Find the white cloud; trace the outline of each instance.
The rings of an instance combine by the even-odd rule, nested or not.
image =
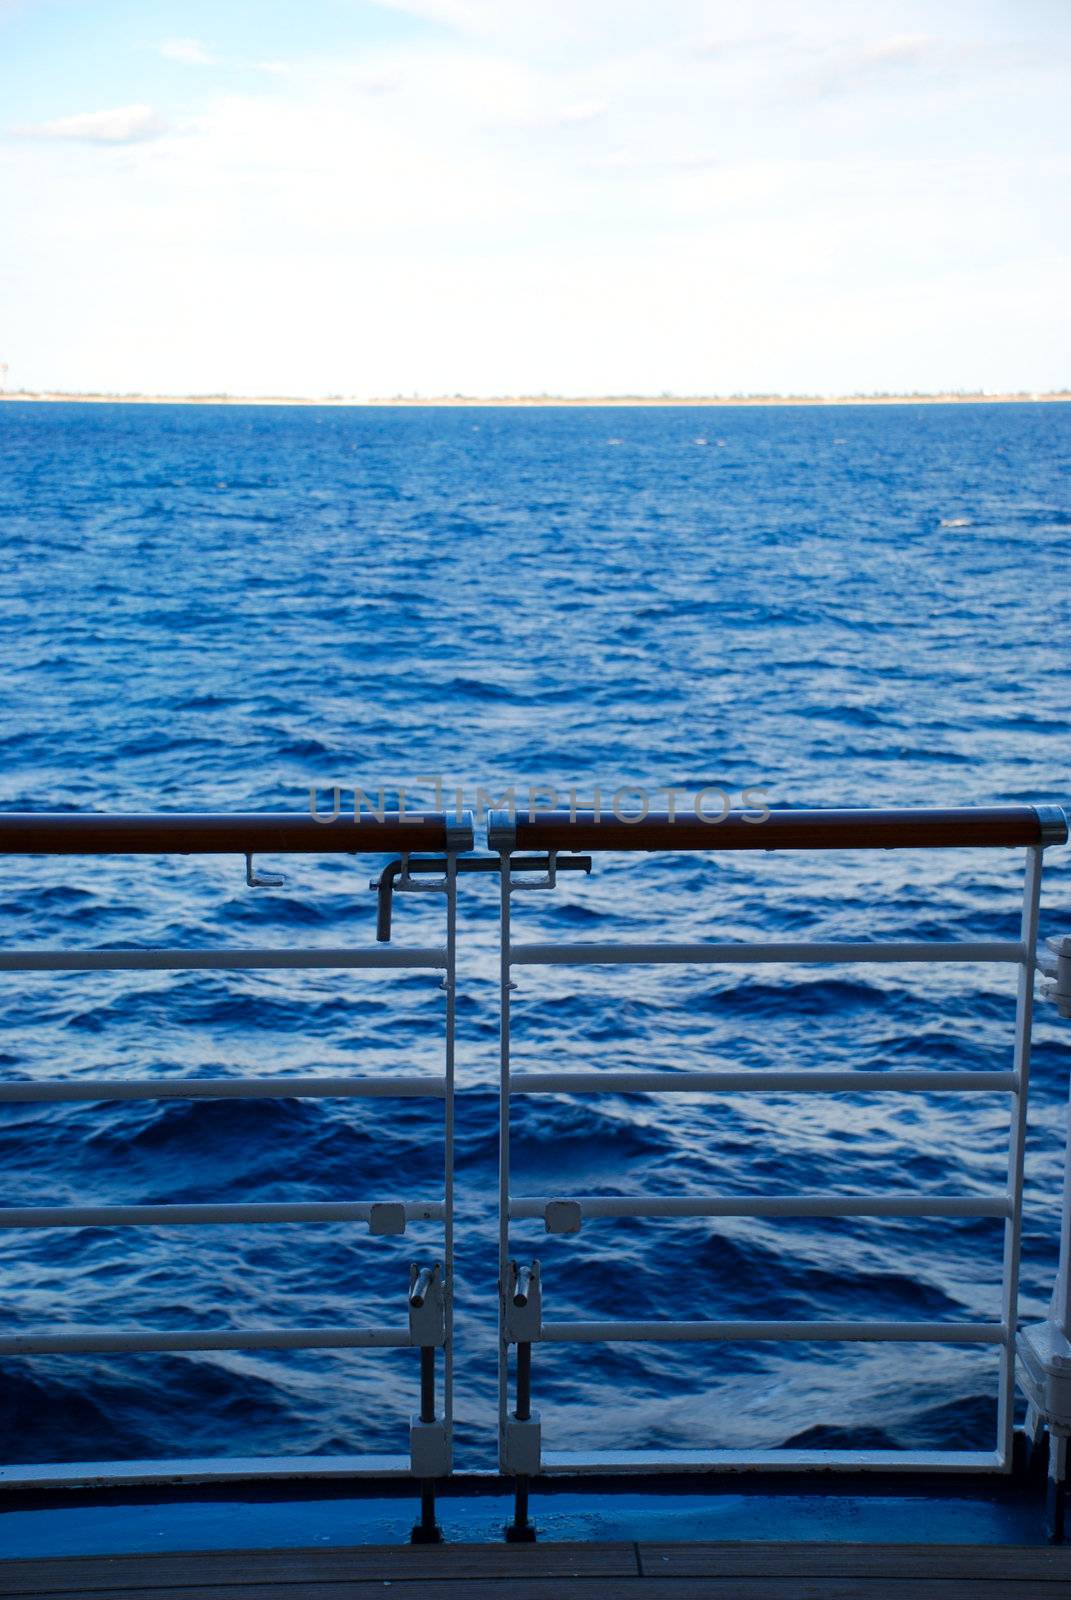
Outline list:
[[[895,36],[876,41],[836,57],[817,73],[815,86],[820,94],[829,95],[849,93],[858,88],[868,88],[886,80],[895,80],[936,63],[940,55],[940,42],[926,33]]]
[[[478,33],[493,30],[495,6],[487,0],[378,0],[384,7],[416,16],[423,20],[446,25],[464,32]]]
[[[91,143],[120,145],[140,143],[157,137],[164,132],[164,125],[149,104],[134,104],[109,110],[78,114],[35,125],[25,126],[15,130],[26,137]]]
[[[1067,380],[1071,350],[1058,307],[1069,237],[1058,77],[1069,54],[1062,40],[1036,63],[1024,55],[1036,42],[1016,16],[980,51],[971,18],[936,29],[931,0],[867,0],[868,32],[847,25],[842,0],[813,0],[804,25],[795,0],[765,0],[770,34],[730,49],[753,23],[747,0],[539,0],[381,0],[455,27],[405,30],[377,43],[332,50],[329,27],[292,58],[251,26],[216,71],[183,75],[197,96],[173,114],[183,137],[152,138],[164,130],[148,105],[130,105],[25,130],[42,138],[131,145],[119,158],[90,160],[75,146],[0,141],[0,208],[15,245],[6,289],[22,344],[8,353],[31,387],[325,393],[911,388],[960,383],[1036,387]],[[87,265],[71,291],[71,250]],[[117,98],[150,94],[134,80]]]
[[[550,103],[545,106],[536,105],[526,111],[518,111],[514,116],[507,112],[498,114],[493,118],[500,126],[531,130],[578,127],[598,121],[607,115],[610,106],[604,101],[593,99],[580,99],[558,104]]]
[[[929,35],[918,34],[899,36],[881,41],[866,48],[861,55],[861,63],[870,69],[883,70],[896,66],[917,64],[928,54],[936,41]]]
[[[606,103],[595,100],[582,100],[561,107],[550,115],[550,120],[558,125],[567,126],[592,122],[607,114],[609,108]]]
[[[171,37],[162,41],[159,46],[159,53],[166,59],[186,65],[200,65],[204,66],[215,65],[217,60],[206,48],[202,42],[194,38],[182,37]]]
[[[346,80],[350,88],[357,94],[374,97],[396,93],[402,87],[402,77],[396,73],[377,73],[360,70],[346,76]]]

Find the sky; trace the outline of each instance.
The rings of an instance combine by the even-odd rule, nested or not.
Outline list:
[[[325,0],[0,0],[0,359],[9,389],[142,393],[384,397],[397,395],[847,393],[1071,388],[1069,319],[1071,0]]]

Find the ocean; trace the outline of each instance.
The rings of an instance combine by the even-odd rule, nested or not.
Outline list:
[[[1071,619],[1071,409],[1055,404],[590,409],[205,407],[0,404],[0,805],[6,810],[304,810],[310,785],[414,795],[518,789],[761,788],[772,806],[946,805],[1067,800]],[[515,1067],[1009,1068],[1015,973],[1001,968],[523,970],[514,1002]],[[514,1108],[514,1188],[531,1193],[987,1192],[1003,1185],[1008,1105],[1000,1095],[532,1097]],[[547,1447],[992,1447],[997,1353],[982,1346],[728,1344],[537,1349],[533,1381]],[[593,1222],[575,1239],[517,1226],[516,1251],[541,1256],[546,1318],[985,1319],[999,1315],[1001,1226],[988,1220],[729,1220]],[[437,1071],[443,999],[430,973],[0,974],[0,1072],[15,1077]],[[438,1187],[438,1110],[432,1102],[281,1101],[0,1107],[2,1204],[427,1197]],[[404,1450],[417,1384],[412,1352],[264,1353],[9,1358],[0,1363],[0,1456],[9,1461]],[[1017,938],[1021,852],[955,852],[610,858],[515,906],[517,939]],[[371,1239],[362,1226],[89,1230],[0,1234],[0,1282],[6,1332],[89,1324],[163,1328],[403,1321],[408,1266],[434,1232]],[[7,859],[0,875],[3,946],[372,943],[376,859],[264,860],[286,886],[251,891],[238,858]],[[462,883],[458,1027],[458,1463],[494,1465],[497,883],[475,876]],[[1067,1026],[1041,1005],[1033,1058],[1021,1313],[1041,1318],[1052,1283],[1069,1065]],[[397,941],[437,942],[442,909],[430,895],[397,902]],[[1068,931],[1069,852],[1050,852],[1042,931]]]

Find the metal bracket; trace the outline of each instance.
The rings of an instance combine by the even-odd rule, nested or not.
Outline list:
[[[450,1470],[450,1454],[445,1423],[442,1419],[425,1423],[418,1412],[410,1416],[410,1458],[412,1475],[423,1480],[429,1480],[447,1476]]]
[[[527,1343],[539,1341],[541,1337],[542,1309],[540,1263],[536,1259],[529,1265],[520,1265],[511,1259],[503,1294],[503,1331],[508,1343]]]
[[[1071,1437],[1071,1343],[1051,1318],[1044,1322],[1030,1325],[1020,1330],[1016,1339],[1021,1384],[1032,1407],[1051,1433]]]
[[[406,1208],[404,1202],[379,1202],[371,1204],[369,1219],[369,1232],[373,1235],[403,1235],[406,1230]]]
[[[436,1262],[430,1267],[422,1267],[415,1263],[410,1265],[409,1322],[411,1343],[422,1347],[441,1346],[445,1338],[445,1294],[440,1262]]]
[[[511,1475],[534,1476],[541,1471],[541,1416],[538,1409],[532,1408],[529,1417],[522,1420],[511,1415],[506,1421],[503,1442],[502,1461],[503,1471]]]
[[[445,874],[445,863],[443,875],[431,878],[427,881],[419,881],[412,876],[411,857],[407,851],[400,858],[400,871],[395,880],[393,888],[396,892],[425,893],[446,893],[448,889],[448,880]],[[430,872],[441,864],[437,861],[433,865],[429,860],[423,864],[423,869]]]
[[[1038,951],[1037,962],[1039,969],[1047,976],[1053,978],[1055,983],[1043,985],[1043,995],[1054,1001],[1062,1017],[1071,1019],[1071,936],[1052,936],[1046,941],[1047,949]]]
[[[421,1348],[421,1410],[410,1417],[410,1462],[413,1475],[427,1482],[450,1473],[450,1446],[445,1418],[435,1416],[435,1348],[445,1344],[445,1295],[441,1264],[436,1262],[428,1268],[411,1262],[408,1301],[411,1344]]]
[[[392,930],[393,894],[395,888],[410,892],[432,889],[442,893],[445,886],[448,858],[441,856],[415,857],[405,854],[383,866],[378,877],[370,880],[369,887],[378,893],[376,938],[379,943],[390,943]],[[554,887],[558,871],[580,871],[591,874],[592,857],[582,855],[558,857],[557,852],[512,858],[510,865],[511,874],[518,872],[546,871],[546,877],[536,883],[510,886],[530,888]],[[477,873],[497,874],[502,867],[498,856],[458,856],[455,863],[458,875]],[[436,874],[431,884],[418,883],[414,876],[418,873]]]
[[[254,870],[252,853],[245,853],[246,871],[246,884],[250,887],[282,887],[286,881],[285,875],[274,873],[259,873]]]
[[[515,880],[514,874],[518,869],[518,862],[511,862],[510,882],[509,887],[511,894],[521,891],[526,891],[548,889],[554,889],[557,884],[557,851],[551,850],[547,852],[547,871],[545,876],[539,879],[521,880]]]
[[[575,1234],[581,1232],[582,1220],[582,1209],[578,1201],[564,1199],[549,1200],[544,1209],[545,1231],[549,1234]]]

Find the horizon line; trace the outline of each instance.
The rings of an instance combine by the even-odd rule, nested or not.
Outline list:
[[[0,400],[16,402],[217,405],[266,405],[344,407],[528,407],[551,406],[576,407],[713,406],[823,406],[842,405],[1071,402],[1071,388],[1044,390],[1005,390],[872,391],[832,395],[758,392],[723,395],[638,394],[574,395],[532,394],[470,395],[459,393],[447,395],[340,396],[237,395],[226,392],[179,395],[127,392],[0,389]]]

